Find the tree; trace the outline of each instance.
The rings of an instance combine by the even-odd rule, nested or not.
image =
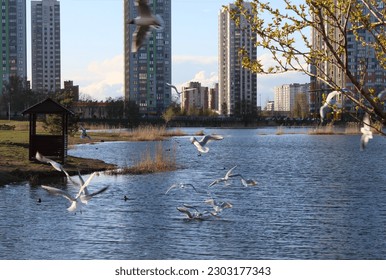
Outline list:
[[[259,74],[275,74],[293,71],[307,74],[315,84],[319,83],[326,86],[326,90],[340,90],[344,97],[354,104],[354,108],[368,112],[374,119],[386,124],[386,116],[383,110],[383,101],[376,89],[368,85],[368,79],[366,79],[369,63],[366,58],[366,53],[374,53],[379,66],[386,70],[386,38],[385,1],[373,0],[304,0],[304,4],[293,4],[294,1],[288,0],[276,1],[275,6],[278,2],[286,8],[273,8],[271,4],[256,0],[251,1],[251,12],[244,5],[244,1],[237,0],[234,9],[229,9],[230,14],[235,23],[239,25],[240,17],[244,17],[258,36],[256,47],[266,50],[270,55],[273,61],[273,65],[264,65],[261,60],[252,60],[245,49],[240,49],[239,54],[242,61],[242,65]],[[358,62],[357,67],[349,67],[350,54],[348,50],[353,41],[357,42],[366,52]],[[342,74],[343,83],[335,79],[336,74]],[[350,90],[343,89],[348,82],[351,86]],[[320,42],[319,46],[315,46],[315,38]]]

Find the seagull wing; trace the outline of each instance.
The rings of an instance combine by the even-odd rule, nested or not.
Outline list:
[[[209,150],[209,148],[205,147],[202,146],[201,143],[194,138],[192,142],[201,153],[207,153]]]
[[[230,178],[228,177],[232,177],[231,173],[237,166],[237,165],[233,167],[226,173],[226,174],[224,178],[227,180],[228,179]],[[235,175],[234,175],[232,176],[237,176]]]
[[[191,213],[190,211],[183,207],[177,207],[177,210],[185,214],[191,219],[195,218],[194,217]]]
[[[142,46],[146,39],[146,38],[148,35],[150,28],[149,26],[137,26],[137,27],[134,33],[133,32],[132,45],[132,52],[137,52],[140,47]]]
[[[178,95],[182,94],[177,90],[176,86],[173,85],[169,83],[166,83],[166,85],[167,85],[175,90]]]
[[[363,128],[367,131],[371,131],[370,124],[370,118],[368,113],[365,113],[364,117],[363,118],[363,126],[364,124]]]
[[[63,171],[62,165],[59,163],[44,156],[37,151],[35,157],[38,161],[51,164],[57,171]]]
[[[179,184],[173,184],[173,185],[169,187],[165,193],[166,194],[173,189],[179,186]]]
[[[77,200],[67,192],[63,190],[56,188],[48,186],[42,185],[41,187],[47,191],[51,194],[56,195],[60,195],[73,202]]]
[[[332,91],[334,92],[330,92],[327,97],[326,99],[326,103],[329,105],[331,105],[331,102],[334,97],[336,97],[337,94],[339,94],[339,91]]]
[[[206,135],[199,141],[201,145],[204,145],[209,142],[215,140],[222,140],[223,138],[223,136],[214,134],[210,134],[212,135]]]

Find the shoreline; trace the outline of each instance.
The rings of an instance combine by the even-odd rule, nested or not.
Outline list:
[[[16,165],[0,166],[0,187],[22,182],[30,182],[30,184],[37,184],[41,179],[53,177],[65,177],[65,174],[54,169],[50,164],[46,164],[35,161],[31,161],[29,165],[23,166]],[[97,159],[81,158],[70,156],[68,156],[64,164],[64,169],[72,176],[78,174],[78,170],[83,174],[89,174],[93,172],[97,172],[111,170],[117,168],[117,166],[113,164],[109,164]]]

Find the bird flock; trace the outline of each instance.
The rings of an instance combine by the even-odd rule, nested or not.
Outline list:
[[[67,191],[57,188],[45,185],[40,186],[44,189],[49,193],[53,195],[59,195],[65,198],[71,202],[71,205],[67,209],[68,211],[73,212],[78,212],[82,213],[82,207],[86,204],[95,196],[106,191],[108,189],[108,185],[94,192],[89,192],[88,188],[93,178],[98,172],[93,172],[85,182],[79,171],[78,172],[79,182],[78,182],[71,178],[71,177],[61,164],[53,160],[46,157],[37,150],[35,157],[38,161],[49,164],[56,170],[64,173],[69,181],[71,181],[75,186],[79,187],[79,191],[75,194],[71,194]]]
[[[182,183],[174,184],[168,188],[165,194],[169,194],[171,191],[178,190],[187,190],[189,195],[183,195],[183,200],[180,205],[176,207],[177,210],[185,215],[188,220],[197,220],[220,219],[224,210],[233,208],[233,203],[227,200],[223,200],[219,197],[226,195],[226,189],[230,189],[234,190],[240,189],[241,185],[237,185],[232,179],[239,178],[243,187],[256,186],[257,182],[252,179],[244,179],[241,174],[232,174],[232,171],[238,166],[234,166],[228,171],[224,177],[215,180],[207,186],[204,186],[200,188],[196,187],[192,184],[186,184]],[[184,201],[188,199],[191,201]]]

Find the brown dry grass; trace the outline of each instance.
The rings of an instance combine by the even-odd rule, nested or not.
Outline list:
[[[149,146],[145,152],[141,154],[140,159],[133,166],[129,167],[125,167],[118,170],[114,170],[108,171],[108,174],[114,175],[123,174],[145,174],[159,172],[175,171],[178,167],[176,161],[176,151],[175,147],[169,151],[165,151],[163,146],[161,142],[158,142],[156,148],[154,155],[152,155]]]

